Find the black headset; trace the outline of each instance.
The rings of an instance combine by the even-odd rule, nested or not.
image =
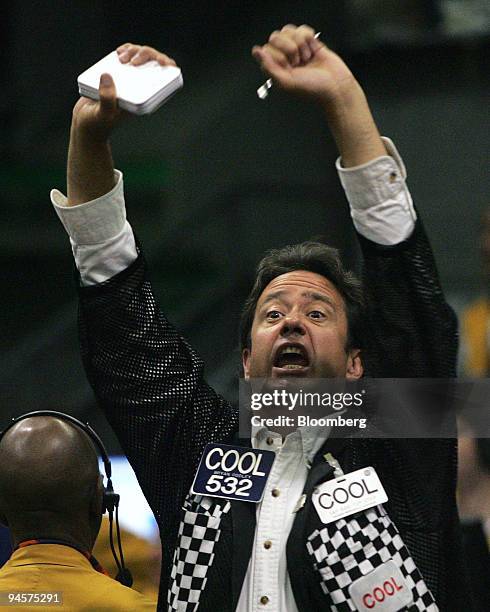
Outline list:
[[[112,481],[112,472],[111,463],[103,443],[98,435],[88,423],[84,423],[71,415],[55,411],[47,410],[40,410],[27,413],[12,419],[10,423],[0,432],[0,441],[8,430],[12,428],[15,424],[24,419],[37,416],[52,416],[70,423],[85,432],[93,442],[99,453],[104,465],[104,469],[106,480],[103,493],[102,506],[102,513],[108,512],[109,522],[109,536],[111,549],[118,571],[115,579],[125,586],[132,587],[133,579],[131,573],[125,564],[122,548],[118,514],[120,495],[114,492]],[[115,513],[116,532],[119,555],[118,559],[114,545],[113,536],[113,525],[114,515]]]

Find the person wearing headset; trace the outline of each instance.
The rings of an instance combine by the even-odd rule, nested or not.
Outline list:
[[[68,415],[46,411],[24,415],[13,421],[0,435],[0,521],[9,527],[13,542],[14,551],[10,559],[0,570],[0,605],[19,604],[25,610],[38,610],[41,603],[58,606],[64,610],[77,611],[120,611],[155,610],[156,604],[130,588],[132,579],[125,565],[118,536],[119,560],[111,538],[112,547],[119,571],[116,581],[110,578],[91,553],[99,531],[103,513],[108,510],[111,523],[115,509],[118,533],[117,511],[119,497],[112,489],[110,463],[101,441],[92,429]],[[106,488],[99,470],[96,446],[104,462],[107,481]]]

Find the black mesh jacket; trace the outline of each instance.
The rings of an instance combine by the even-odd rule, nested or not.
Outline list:
[[[80,328],[83,359],[87,374],[98,400],[122,445],[159,523],[163,552],[159,610],[165,610],[173,555],[184,500],[189,490],[203,447],[210,442],[230,442],[238,430],[237,409],[206,384],[201,360],[163,315],[155,301],[142,254],[130,267],[102,284],[80,289]],[[431,250],[419,220],[411,237],[400,245],[384,247],[360,237],[364,263],[363,279],[372,304],[365,324],[371,339],[364,356],[366,375],[380,377],[451,377],[455,375],[457,344],[456,316],[444,300]],[[388,510],[442,611],[460,612],[469,609],[464,583],[455,498],[456,466],[456,440],[367,440],[351,442],[346,469],[374,464],[389,495]],[[229,533],[221,538],[200,610],[233,610],[244,577],[231,571],[239,526],[233,525]],[[290,571],[292,583],[302,577]],[[309,611],[303,602],[297,601],[300,610]]]

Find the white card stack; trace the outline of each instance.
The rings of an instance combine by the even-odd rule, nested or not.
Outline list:
[[[109,73],[112,77],[116,87],[118,102],[120,108],[139,115],[152,113],[164,103],[184,85],[181,70],[174,66],[162,66],[156,61],[150,61],[138,66],[120,63],[116,50],[113,51],[88,69],[79,75],[77,80],[80,95],[98,100],[99,96],[98,90],[101,73]]]

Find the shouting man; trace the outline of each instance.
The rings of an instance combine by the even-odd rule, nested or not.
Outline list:
[[[386,610],[461,610],[466,606],[459,553],[458,519],[455,504],[455,442],[451,440],[346,440],[341,444],[297,430],[285,437],[263,428],[250,440],[253,449],[274,451],[275,456],[260,504],[193,494],[190,490],[204,447],[209,444],[237,444],[238,411],[206,384],[200,359],[159,310],[152,293],[143,256],[125,216],[121,173],[114,170],[108,138],[119,115],[114,84],[109,74],[100,79],[100,102],[81,98],[74,108],[68,162],[68,198],[56,191],[51,194],[55,208],[69,234],[80,276],[82,354],[88,378],[136,473],[159,524],[163,547],[160,610],[311,612],[315,610],[368,610],[382,600]],[[321,42],[310,27],[289,25],[271,34],[268,42],[251,50],[255,59],[280,89],[305,97],[320,105],[340,154],[337,167],[365,259],[363,284],[345,271],[334,248],[316,243],[304,243],[269,253],[259,265],[255,284],[242,312],[241,341],[244,377],[342,377],[353,380],[365,375],[381,377],[453,377],[457,345],[455,317],[443,298],[431,251],[405,183],[406,171],[393,142],[379,135],[361,87],[342,59]],[[344,474],[373,465],[387,493],[388,503],[325,525],[312,502],[312,490],[343,470]],[[154,59],[167,66],[174,60],[151,48],[126,43],[118,49],[120,61],[138,65]],[[331,466],[324,456],[336,456]]]

